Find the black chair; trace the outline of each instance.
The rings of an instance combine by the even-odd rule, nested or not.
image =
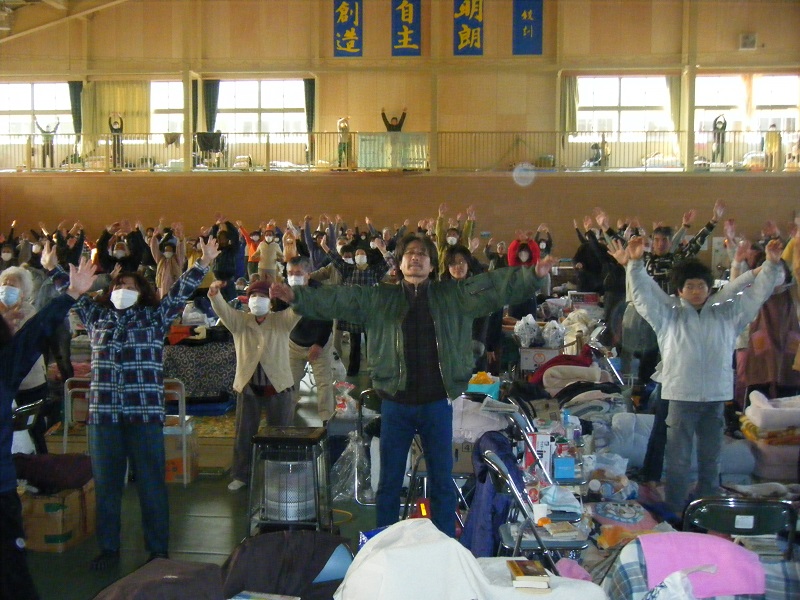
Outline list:
[[[792,560],[794,540],[798,515],[797,510],[789,503],[777,500],[709,497],[696,500],[689,504],[684,513],[683,531],[701,530],[717,532],[733,536],[773,535],[784,531],[787,535],[787,547],[784,553],[784,560]]]
[[[44,398],[33,403],[18,407],[12,412],[13,426],[13,431],[31,431],[37,422],[41,411],[47,402]]]

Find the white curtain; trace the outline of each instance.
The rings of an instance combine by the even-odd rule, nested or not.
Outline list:
[[[112,113],[119,113],[123,119],[125,135],[134,134],[148,134],[150,130],[150,85],[148,81],[98,81],[86,83],[82,97],[82,104],[84,133],[93,136],[101,135],[110,133],[108,121]]]

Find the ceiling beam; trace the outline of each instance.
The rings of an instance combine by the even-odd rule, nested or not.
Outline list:
[[[68,0],[41,0],[46,4],[54,8],[61,10],[67,10],[68,6]]]
[[[21,7],[15,11],[15,21],[12,32],[8,35],[0,39],[0,44],[60,25],[64,24],[73,19],[81,19],[93,13],[127,2],[129,0],[73,0],[66,5],[66,15],[59,9],[52,8],[54,4],[62,4],[61,0],[54,0]]]

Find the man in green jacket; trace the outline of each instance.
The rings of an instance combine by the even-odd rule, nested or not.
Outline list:
[[[396,253],[403,279],[399,285],[308,288],[274,284],[270,294],[291,304],[296,312],[313,319],[342,319],[363,324],[367,332],[368,351],[373,383],[381,398],[380,479],[377,495],[377,526],[390,525],[398,520],[401,490],[408,451],[415,435],[420,434],[428,472],[432,519],[439,529],[452,537],[455,533],[456,496],[451,479],[453,465],[452,444],[452,400],[464,392],[472,373],[472,320],[533,296],[553,264],[553,259],[542,260],[534,269],[524,267],[500,269],[460,281],[434,281],[437,266],[436,247],[430,238],[413,233],[399,241]]]

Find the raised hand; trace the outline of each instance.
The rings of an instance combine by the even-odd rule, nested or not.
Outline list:
[[[769,241],[765,248],[767,261],[768,260],[776,265],[780,262],[783,249],[782,241],[775,239]]]
[[[554,256],[548,254],[548,256],[539,260],[535,267],[535,272],[538,277],[543,278],[550,272],[552,268],[558,261]]]
[[[717,200],[714,205],[712,221],[717,222],[722,219],[725,211],[725,205],[721,200]]]
[[[198,241],[198,245],[201,251],[202,255],[198,262],[205,267],[209,266],[212,262],[220,253],[217,241],[215,237],[209,237],[207,242],[204,242],[201,237]]]
[[[628,261],[628,254],[623,244],[620,240],[616,239],[612,239],[608,251],[609,255],[613,257],[621,266],[625,266]]]
[[[76,299],[89,290],[96,279],[95,271],[97,267],[84,257],[80,261],[79,266],[70,265],[70,283],[67,294]]]
[[[270,287],[270,293],[269,291],[270,298],[282,300],[288,304],[290,304],[294,301],[295,297],[294,291],[292,289],[287,283],[275,282]]]
[[[207,296],[212,299],[213,297],[220,293],[221,289],[226,285],[224,281],[216,280],[210,284],[208,289]]]
[[[690,225],[694,220],[696,216],[696,209],[691,209],[685,212],[682,217],[682,225],[686,226]]]
[[[739,262],[746,260],[749,248],[750,248],[750,242],[746,240],[741,240],[737,245],[735,251],[734,257],[734,261]]]
[[[49,238],[44,244],[41,255],[40,261],[43,268],[47,271],[53,270],[58,265],[57,256],[57,249],[55,245],[51,244]]]
[[[638,260],[642,259],[644,252],[644,238],[640,236],[635,237],[631,238],[626,247],[628,256],[630,260]]]

